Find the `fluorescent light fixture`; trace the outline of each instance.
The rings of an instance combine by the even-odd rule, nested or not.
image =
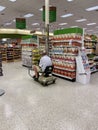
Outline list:
[[[35,26],[40,24],[39,23],[34,23],[31,25]]]
[[[71,26],[71,28],[74,28],[79,26]]]
[[[82,22],[88,20],[86,19],[78,19],[80,20],[76,20],[76,22]]]
[[[74,15],[70,13],[68,14],[63,15],[60,17],[64,18],[69,17]]]
[[[87,8],[86,11],[93,11],[98,9],[98,6],[94,6],[94,7]]]
[[[14,2],[17,0],[10,0],[8,1]]]
[[[30,13],[23,16],[26,18],[28,18],[33,16],[35,15]]]
[[[7,26],[13,24],[11,23],[6,23],[3,25]]]
[[[68,2],[72,2],[74,0],[67,0]]]
[[[43,11],[43,8],[38,9],[41,11]]]
[[[0,12],[4,10],[6,7],[2,6],[0,6]]]
[[[68,23],[61,23],[58,25],[62,25],[60,26],[65,25]]]
[[[14,19],[13,22],[16,22],[16,19]]]
[[[97,24],[95,23],[91,23],[87,24],[88,26]]]

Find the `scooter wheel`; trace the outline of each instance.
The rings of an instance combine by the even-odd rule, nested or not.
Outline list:
[[[47,86],[47,83],[42,83],[43,86]]]

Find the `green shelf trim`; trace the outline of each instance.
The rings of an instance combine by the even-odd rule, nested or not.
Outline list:
[[[27,35],[19,34],[0,34],[0,38],[10,38],[14,39],[17,38],[21,38],[25,37],[25,39],[27,39],[31,37],[31,35]]]
[[[78,28],[68,28],[57,30],[54,31],[54,35],[67,34],[76,33],[77,35],[77,33],[82,35],[83,34],[83,30],[84,29],[80,28],[76,27]]]

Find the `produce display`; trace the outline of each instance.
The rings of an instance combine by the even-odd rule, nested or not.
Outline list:
[[[40,60],[40,50],[38,48],[34,48],[32,51],[32,65],[38,65]]]

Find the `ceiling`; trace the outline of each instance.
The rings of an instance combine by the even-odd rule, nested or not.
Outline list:
[[[49,24],[49,28],[50,32],[54,32],[52,31],[57,29],[64,28],[69,28],[73,26],[77,26],[81,28],[85,28],[85,32],[88,33],[94,34],[94,33],[98,34],[98,10],[92,11],[86,11],[86,8],[92,7],[98,5],[98,0],[74,0],[71,2],[66,1],[68,0],[50,0],[49,3],[50,5],[58,7],[57,8],[57,18],[56,22],[51,23]],[[0,6],[4,6],[6,7],[4,10],[0,12],[0,28],[16,28],[15,21],[12,21],[16,18],[23,18],[25,14],[32,13],[35,15],[29,18],[26,18],[26,22],[27,26],[26,29],[42,31],[44,31],[45,24],[42,19],[42,11],[38,10],[44,6],[45,4],[45,0],[17,0],[14,2],[12,2],[8,0],[0,0]],[[65,14],[67,13],[72,13],[73,15],[73,16],[65,18],[63,18],[60,16]],[[86,21],[81,22],[77,22],[75,21],[80,19],[86,19]],[[96,24],[89,26],[86,24],[90,24],[88,23],[96,23]],[[61,23],[68,23],[65,25],[58,25]],[[39,23],[39,25],[31,25],[34,23]],[[7,25],[6,23],[11,23]]]

